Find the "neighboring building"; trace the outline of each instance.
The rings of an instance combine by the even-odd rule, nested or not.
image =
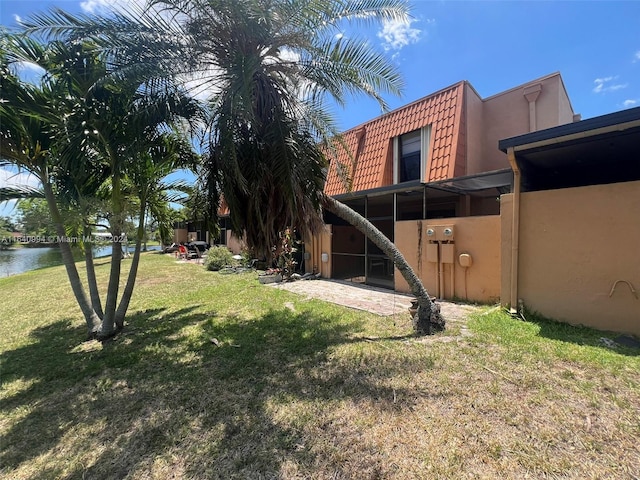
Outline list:
[[[205,241],[209,243],[209,238],[210,236],[205,226],[205,222],[199,221],[183,221],[174,223],[174,243],[185,243],[195,241]]]
[[[214,238],[209,232],[206,227],[205,222],[201,221],[194,221],[176,222],[174,225],[174,243],[185,243],[193,241],[204,241],[212,245],[225,245],[235,254],[240,254],[244,248],[243,242],[232,234],[228,210],[224,205],[219,212],[219,226],[220,232],[218,236]]]
[[[441,298],[462,298],[479,301],[497,301],[500,297],[500,195],[511,191],[513,176],[506,154],[496,148],[500,139],[573,122],[578,119],[572,108],[560,74],[555,73],[484,99],[465,80],[363,124],[344,133],[344,139],[351,153],[342,150],[332,161],[328,172],[325,191],[363,214],[398,246],[430,292]],[[307,242],[307,270],[320,272],[324,277],[349,280],[408,292],[408,286],[387,257],[353,227],[330,215],[326,215],[327,232]],[[460,264],[459,254],[466,255],[465,266]],[[444,228],[450,228],[451,235],[444,236]]]

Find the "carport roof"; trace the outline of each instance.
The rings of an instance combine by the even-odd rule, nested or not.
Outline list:
[[[601,184],[640,180],[640,107],[630,109],[577,122],[502,140],[498,143],[500,150],[505,151],[513,147],[517,164],[522,172],[524,190],[540,190]]]
[[[515,151],[529,150],[538,147],[558,144],[581,138],[589,137],[640,126],[640,107],[629,109],[576,122],[525,134],[505,139],[499,141],[499,149],[506,153],[509,147],[513,147]]]
[[[418,181],[406,182],[382,187],[336,195],[333,197],[341,201],[365,197],[366,196],[370,197],[398,193],[406,193],[426,189],[442,191],[453,194],[463,195],[467,195],[482,191],[493,189],[505,189],[510,190],[513,179],[513,172],[509,169],[498,170],[426,183],[422,183]]]

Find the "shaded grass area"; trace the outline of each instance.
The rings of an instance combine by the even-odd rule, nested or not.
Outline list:
[[[633,478],[640,470],[639,358],[634,350],[613,351],[597,344],[602,333],[541,320],[518,322],[499,311],[474,316],[468,325],[472,335],[450,342],[414,340],[408,318],[384,318],[296,296],[285,291],[259,285],[253,274],[230,275],[208,272],[196,265],[176,263],[170,256],[144,254],[126,331],[109,343],[82,342],[85,330],[62,269],[57,267],[0,280],[0,351],[2,355],[0,474],[7,479],[238,478],[553,478]],[[106,265],[100,265],[99,275],[106,276]]]

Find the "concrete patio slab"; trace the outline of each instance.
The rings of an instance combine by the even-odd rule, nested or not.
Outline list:
[[[388,316],[400,314],[407,315],[413,296],[395,291],[349,282],[337,280],[318,279],[316,280],[302,280],[293,282],[270,284],[270,287],[282,289],[298,294],[307,298],[315,298],[348,307],[369,312],[382,316]],[[450,302],[443,300],[438,300],[442,313],[447,321],[448,326],[458,324],[464,326],[470,314],[481,311],[483,307],[473,305]]]
[[[303,280],[295,282],[272,284],[275,288],[284,289],[309,298],[315,298],[352,308],[366,311],[383,316],[388,316],[400,313],[407,313],[411,303],[412,296],[390,290],[343,281],[335,280],[317,279],[319,280]]]

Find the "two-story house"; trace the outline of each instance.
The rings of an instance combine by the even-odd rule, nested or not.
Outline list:
[[[577,121],[579,117],[574,112],[560,74],[555,73],[483,99],[468,81],[462,81],[344,132],[344,141],[348,147],[331,160],[324,191],[364,215],[397,245],[421,278],[429,292],[441,298],[464,298],[481,302],[500,299],[500,195],[512,191],[513,175],[506,154],[498,149],[498,140]],[[353,227],[328,213],[325,218],[327,229],[325,233],[306,242],[306,270],[319,272],[326,278],[342,279],[406,291],[408,287],[389,259]]]

